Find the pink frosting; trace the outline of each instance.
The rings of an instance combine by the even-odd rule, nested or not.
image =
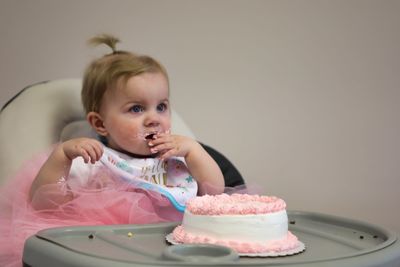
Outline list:
[[[296,236],[289,231],[288,232],[286,237],[282,239],[268,241],[264,243],[252,242],[242,242],[232,241],[218,240],[216,239],[189,233],[184,230],[183,226],[177,226],[173,232],[173,237],[176,242],[188,244],[200,243],[204,243],[224,246],[229,247],[233,249],[239,253],[245,254],[246,253],[251,254],[272,253],[276,253],[289,251],[298,248],[300,243]]]
[[[213,196],[206,195],[189,200],[187,203],[186,209],[193,214],[200,215],[233,215],[256,214],[263,214],[275,212],[283,210],[286,208],[286,203],[280,198],[273,196],[265,196],[242,194],[235,194],[231,195],[223,194]]]

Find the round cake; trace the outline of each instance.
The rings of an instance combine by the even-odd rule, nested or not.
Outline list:
[[[286,203],[281,199],[276,197],[241,194],[234,194],[232,195],[222,194],[214,196],[207,195],[194,198],[187,203],[182,224],[176,227],[173,231],[171,238],[173,243],[203,243],[220,245],[230,247],[242,255],[258,255],[273,256],[293,254],[304,250],[304,246],[288,229],[288,219],[286,211]]]

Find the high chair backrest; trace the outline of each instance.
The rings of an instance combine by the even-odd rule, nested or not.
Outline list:
[[[3,106],[0,115],[0,185],[21,167],[21,164],[37,153],[44,151],[57,142],[67,140],[73,137],[88,136],[96,137],[94,132],[86,121],[80,97],[81,83],[81,79],[64,79],[60,80],[48,81],[29,86],[24,89]],[[176,112],[172,109],[172,132],[192,137],[194,138],[194,134]]]

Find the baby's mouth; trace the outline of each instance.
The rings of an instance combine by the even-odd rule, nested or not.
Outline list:
[[[157,133],[150,133],[145,136],[145,140],[153,140],[155,138],[156,134]]]
[[[163,131],[157,130],[159,131],[155,130],[154,131],[150,131],[141,135],[141,138],[144,138],[145,141],[154,140],[157,138],[157,135],[162,134],[169,134],[170,132],[170,130]]]

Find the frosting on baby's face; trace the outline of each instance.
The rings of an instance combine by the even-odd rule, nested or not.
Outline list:
[[[141,139],[147,141],[153,140],[157,138],[157,135],[162,134],[168,134],[170,133],[170,129],[165,130],[167,131],[159,131],[161,132],[154,131],[139,133],[138,133],[135,135],[137,139]]]

